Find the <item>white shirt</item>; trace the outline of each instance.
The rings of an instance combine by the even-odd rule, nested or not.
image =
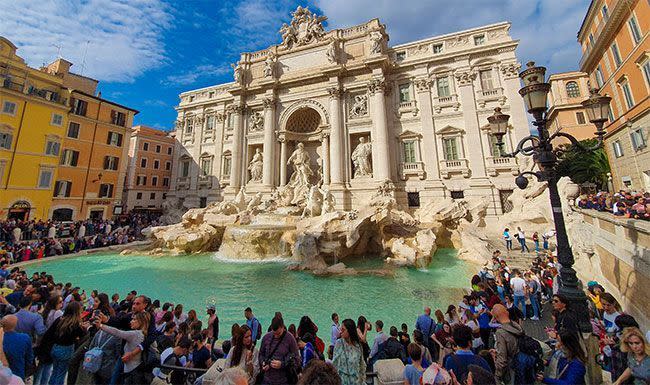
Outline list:
[[[510,280],[510,284],[513,290],[513,294],[517,296],[524,296],[525,294],[526,283],[524,279],[520,277],[515,277]]]

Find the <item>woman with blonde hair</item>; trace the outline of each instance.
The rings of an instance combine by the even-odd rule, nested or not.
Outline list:
[[[97,328],[126,341],[123,349],[124,353],[132,352],[143,342],[148,330],[151,316],[148,312],[139,312],[133,314],[130,323],[131,330],[125,331],[102,324],[108,321],[108,317],[100,313],[95,322]],[[142,354],[140,351],[124,363],[124,385],[138,385],[146,383],[144,376],[144,369],[142,363]]]
[[[52,373],[49,380],[49,385],[63,385],[68,369],[69,364],[75,349],[75,344],[86,335],[87,331],[82,325],[81,317],[82,309],[80,303],[73,301],[69,303],[61,317],[56,319],[52,325],[45,334],[43,338],[44,343],[51,344],[50,356],[52,360]]]
[[[626,382],[631,377],[633,377],[633,385],[644,385],[650,383],[650,346],[639,329],[635,327],[629,327],[624,329],[621,339],[621,351],[627,354],[627,368],[619,378],[614,383],[614,385],[619,385]]]

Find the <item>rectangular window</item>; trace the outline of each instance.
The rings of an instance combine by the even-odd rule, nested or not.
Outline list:
[[[608,13],[608,8],[606,4],[605,3],[602,7],[601,12],[602,12],[603,20],[607,21],[609,16]]]
[[[136,198],[137,200],[141,200],[142,198],[142,194],[143,193],[140,192],[136,193]]]
[[[490,90],[494,89],[493,77],[492,70],[482,70],[484,71],[479,71],[479,77],[481,82],[481,86],[483,90]]]
[[[180,166],[181,170],[181,174],[180,172],[181,177],[188,177],[189,175],[190,162],[188,161],[182,161]]]
[[[141,176],[137,176],[136,181],[136,185],[142,185],[142,186],[146,185],[147,177],[145,176],[139,175]]]
[[[163,180],[163,187],[168,187],[169,185],[169,179],[168,177],[164,177]]]
[[[644,129],[642,128],[638,128],[630,133],[632,145],[634,150],[638,151],[645,148],[647,145],[646,139],[644,133]]]
[[[434,54],[438,54],[443,52],[443,44],[434,44],[433,47],[433,52]]]
[[[156,145],[156,153],[160,153],[161,151],[161,147],[160,145]]]
[[[153,176],[151,181],[152,186],[157,186],[158,182],[158,178],[157,176]]]
[[[111,113],[111,122],[112,124],[124,127],[126,124],[126,114],[118,111],[112,110]]]
[[[186,120],[186,126],[185,133],[187,134],[191,134],[193,131],[193,119],[191,118]]]
[[[5,132],[0,132],[0,148],[4,149],[9,150],[11,149],[12,141],[12,134]]]
[[[172,147],[168,147],[167,150],[167,154],[170,155],[172,154]]]
[[[230,112],[232,113],[228,113],[227,118],[227,127],[232,128],[234,125],[234,113]]]
[[[634,102],[631,91],[630,86],[628,81],[627,80],[619,84],[624,95],[627,107],[629,109],[633,108],[634,104]]]
[[[80,127],[80,123],[70,122],[69,125],[67,132],[67,137],[72,138],[77,138],[79,137]]]
[[[109,131],[107,140],[107,144],[119,147],[123,146],[122,145],[122,139],[123,135],[119,133],[115,132]]]
[[[595,73],[597,83],[599,88],[603,86],[604,82],[604,77],[601,66],[599,64],[596,69],[596,75]]]
[[[437,89],[438,97],[447,97],[451,95],[450,87],[449,83],[449,79],[448,75],[443,77],[437,78]]]
[[[154,160],[154,163],[153,168],[155,169],[159,169],[160,163],[160,161],[158,160]]]
[[[410,100],[410,86],[408,83],[404,84],[399,85],[399,102],[402,103],[409,102]]]
[[[141,161],[140,167],[143,168],[145,168],[147,165],[147,160],[146,158],[142,158]]]
[[[1,111],[5,114],[10,115],[15,115],[16,111],[16,107],[17,107],[16,103],[9,101],[5,101],[3,105],[3,110]]]
[[[462,191],[450,191],[451,198],[454,199],[464,199],[464,192]]]
[[[147,142],[143,142],[143,151],[148,151],[149,147],[149,143]]]
[[[101,198],[111,198],[113,195],[113,184],[100,184],[99,194],[98,197]]]
[[[624,155],[622,147],[620,140],[617,140],[612,143],[612,145],[614,154],[616,158],[619,158],[623,156]]]
[[[403,141],[404,158],[404,162],[407,163],[412,163],[417,162],[416,156],[415,141],[405,141],[404,143]]]
[[[62,154],[60,163],[61,165],[70,166],[77,166],[78,162],[79,154],[79,152],[74,150],[67,149],[65,150],[64,150]]]
[[[588,37],[589,39],[589,41],[592,47],[594,44],[594,38],[592,33],[590,33]]]
[[[406,56],[406,52],[405,51],[401,51],[396,53],[396,61],[400,62],[401,61],[405,60]]]
[[[420,197],[419,192],[407,192],[408,206],[411,207],[420,207]]]
[[[210,131],[214,129],[215,124],[215,116],[214,116],[211,115],[206,118],[206,131]]]
[[[230,176],[231,166],[231,157],[229,156],[223,158],[223,165],[222,174],[225,178],[226,177]]]
[[[155,199],[155,193],[153,192],[151,193],[150,194],[150,199]]]
[[[643,74],[644,74],[647,85],[650,87],[650,60],[646,60],[642,67]]]
[[[210,157],[206,158],[201,158],[201,163],[200,165],[201,173],[200,175],[204,176],[211,175],[212,171],[212,159],[213,158]]]
[[[38,186],[40,188],[50,188],[53,176],[53,170],[51,169],[41,169],[39,173]]]
[[[199,207],[202,208],[208,207],[207,206],[207,197],[200,197]]]
[[[63,116],[59,114],[53,113],[52,115],[50,124],[53,125],[57,126],[61,126],[63,122]]]
[[[612,55],[613,56],[616,67],[618,67],[621,65],[622,61],[618,47],[616,43],[614,43],[611,45],[611,49]]]
[[[636,19],[634,15],[629,19],[628,23],[633,40],[635,44],[637,44],[641,41],[642,37],[642,35]]]
[[[489,135],[489,139],[491,151],[491,155],[494,157],[502,157],[504,152],[503,148],[501,147],[505,145],[500,146],[498,145],[498,141],[495,135]]]
[[[46,144],[45,153],[47,155],[58,156],[60,151],[60,145],[59,141],[47,140]]]
[[[167,161],[165,164],[165,170],[169,171],[170,169],[171,171],[171,162]]]
[[[68,181],[56,181],[54,191],[54,197],[70,197],[71,189],[72,182]]]
[[[104,169],[107,170],[118,170],[119,161],[119,157],[109,156],[105,156],[104,161]]]
[[[85,101],[77,99],[72,98],[71,101],[72,111],[70,111],[74,114],[82,116],[86,116],[87,112],[88,103]]]
[[[474,36],[474,45],[476,46],[483,45],[485,42],[485,35],[481,34],[482,35],[478,35]]]
[[[583,125],[581,124],[586,124],[586,122],[585,117],[583,112],[576,112],[576,119],[577,123]]]
[[[443,138],[443,148],[445,160],[457,160],[459,159],[456,138]]]

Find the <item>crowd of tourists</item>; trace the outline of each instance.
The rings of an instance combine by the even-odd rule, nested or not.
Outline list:
[[[333,312],[331,325],[318,327],[307,314],[288,326],[281,312],[276,313],[269,325],[262,325],[249,307],[244,310],[241,323],[234,324],[224,333],[214,306],[208,306],[204,314],[132,291],[123,298],[118,294],[84,291],[70,283],[61,284],[45,271],[29,275],[19,267],[10,267],[6,258],[0,259],[0,323],[0,384],[20,384],[29,380],[35,385],[92,384],[185,384],[190,374],[199,372],[195,384],[365,384],[369,373],[375,373],[383,383],[394,381],[410,385],[429,384],[588,384],[598,382],[588,368],[597,364],[610,373],[613,384],[647,384],[650,379],[650,345],[633,317],[623,312],[615,298],[596,282],[588,282],[592,331],[586,341],[580,329],[580,316],[571,310],[567,298],[558,293],[558,265],[551,254],[541,253],[524,272],[511,267],[499,251],[471,280],[471,285],[459,303],[435,310],[426,307],[420,316],[404,314],[404,321],[412,324],[387,325],[381,320],[368,321],[363,315],[342,319]],[[537,324],[544,304],[549,301],[553,324],[547,328],[548,337],[540,341],[526,334],[522,325],[526,318]]]
[[[0,256],[4,256],[11,262],[19,262],[65,254],[75,253],[83,250],[127,243],[136,240],[142,239],[141,230],[151,225],[158,225],[159,214],[134,214],[119,217],[114,220],[88,220],[73,222],[63,222],[50,220],[44,221],[40,220],[18,221],[12,219],[0,222]]]
[[[593,194],[581,195],[577,200],[577,206],[584,209],[591,209],[603,212],[609,212],[616,216],[645,220],[650,220],[650,192],[638,192],[622,190],[613,194],[606,192],[600,192]]]

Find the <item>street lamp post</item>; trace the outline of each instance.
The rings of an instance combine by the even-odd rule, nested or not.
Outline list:
[[[536,177],[538,181],[547,181],[557,240],[557,252],[558,260],[561,265],[559,293],[567,297],[573,310],[578,318],[579,326],[582,331],[591,331],[587,304],[587,298],[573,268],[574,259],[567,235],[557,183],[559,179],[557,171],[558,157],[565,149],[554,147],[552,141],[558,138],[569,139],[572,148],[577,148],[586,152],[594,151],[602,146],[605,131],[603,127],[608,118],[610,97],[601,96],[593,89],[589,98],[582,102],[590,122],[596,126],[596,145],[586,148],[572,135],[559,131],[550,135],[547,126],[547,97],[551,87],[545,80],[546,67],[535,67],[534,62],[529,62],[526,69],[519,74],[525,86],[518,91],[525,101],[527,110],[534,118],[533,124],[538,133],[523,138],[518,144],[514,152],[501,154],[505,157],[513,157],[519,154],[532,157],[539,170],[521,172],[514,181],[519,188],[524,189],[528,186],[527,175]],[[503,137],[507,132],[509,116],[501,112],[501,108],[496,108],[494,114],[488,118],[491,134],[495,136],[499,147],[503,149]]]

